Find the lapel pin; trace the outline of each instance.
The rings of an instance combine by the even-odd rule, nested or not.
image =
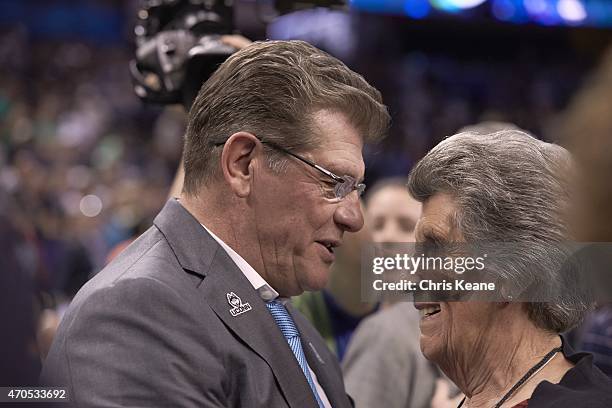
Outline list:
[[[243,303],[240,297],[233,292],[226,293],[227,300],[230,306],[232,306],[230,309],[230,314],[234,317],[251,310],[251,307],[249,303]]]

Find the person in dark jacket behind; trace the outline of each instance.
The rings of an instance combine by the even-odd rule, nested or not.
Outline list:
[[[34,287],[33,274],[24,261],[24,255],[27,245],[23,236],[14,223],[14,216],[8,194],[0,188],[0,248],[2,252],[0,259],[0,320],[2,324],[3,335],[0,341],[0,386],[37,386],[40,364],[37,354],[35,332]]]

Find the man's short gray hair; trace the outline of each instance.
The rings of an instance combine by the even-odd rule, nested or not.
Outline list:
[[[538,271],[519,265],[505,264],[503,273],[515,282],[526,281],[540,283],[553,282],[559,271],[559,264],[552,261],[547,264],[547,258],[534,252],[534,246],[567,242],[570,238],[567,223],[567,206],[570,201],[570,183],[572,159],[568,151],[559,146],[541,141],[522,131],[513,128],[487,134],[464,132],[445,139],[430,151],[411,171],[408,183],[409,190],[415,199],[423,202],[438,193],[449,193],[455,198],[459,211],[454,216],[457,226],[467,242],[511,242],[518,250],[522,259],[531,259],[531,265],[538,264]],[[587,302],[581,297],[568,294],[557,303],[526,303],[526,309],[530,318],[538,327],[558,333],[566,330],[578,324],[588,309]]]
[[[190,111],[184,146],[185,192],[195,195],[199,188],[219,175],[219,159],[223,143],[234,133],[241,131],[250,132],[263,139],[291,151],[305,151],[321,144],[320,136],[314,126],[313,117],[319,110],[326,110],[343,114],[359,133],[365,142],[377,141],[385,136],[390,119],[386,106],[382,102],[381,94],[360,75],[352,71],[341,61],[303,41],[266,41],[254,43],[230,56],[203,85]],[[278,159],[282,155],[272,152],[268,158],[271,169],[283,168]]]

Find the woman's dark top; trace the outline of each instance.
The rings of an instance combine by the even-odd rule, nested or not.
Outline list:
[[[561,407],[576,408],[612,408],[612,380],[593,364],[593,356],[588,353],[576,353],[561,336],[564,357],[575,365],[566,373],[558,384],[553,384],[547,381],[542,381],[536,388],[527,403],[528,408],[557,408]]]

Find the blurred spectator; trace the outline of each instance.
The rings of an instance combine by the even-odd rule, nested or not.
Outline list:
[[[3,334],[0,343],[0,386],[13,386],[32,385],[36,384],[40,365],[38,357],[35,335],[35,314],[34,305],[35,295],[33,277],[33,271],[31,267],[31,252],[27,242],[11,218],[12,205],[5,192],[0,188],[0,247],[3,253],[0,260],[0,314]]]
[[[391,243],[404,242],[411,243],[415,241],[414,235],[414,231],[421,212],[421,203],[413,199],[408,192],[406,187],[407,179],[399,177],[398,178],[384,179],[378,182],[368,193],[366,204],[366,216],[371,227],[373,241],[379,243]]]
[[[602,306],[588,316],[583,327],[583,332],[580,338],[579,349],[593,354],[593,359],[596,365],[608,376],[612,377],[612,305],[608,304]]]
[[[604,57],[601,65],[577,94],[566,111],[552,130],[562,135],[562,139],[573,153],[581,169],[580,179],[577,184],[580,194],[576,195],[581,199],[570,216],[579,241],[612,243],[612,184],[610,180],[612,173],[612,106],[611,102],[612,88],[612,47]],[[594,363],[609,376],[612,376],[612,306],[608,303],[602,305],[588,316],[577,334],[577,349],[593,353]],[[607,255],[609,260],[611,254],[608,246]],[[605,271],[609,274],[609,262]]]
[[[582,177],[578,184],[581,200],[572,216],[573,225],[577,235],[581,240],[595,242],[612,242],[612,184],[610,180],[612,167],[612,47],[603,57],[600,67],[589,77],[584,86],[575,96],[567,109],[550,129],[551,133],[561,135],[560,139],[569,148],[580,165]]]
[[[347,391],[354,399],[357,407],[383,406],[387,408],[403,408],[407,407],[422,408],[429,407],[434,391],[437,375],[437,369],[423,357],[419,345],[419,314],[411,302],[399,302],[364,320],[357,329],[350,344],[342,366]],[[375,243],[414,242],[414,230],[421,211],[421,204],[411,197],[406,187],[407,179],[396,178],[381,181],[373,187],[368,195],[366,205],[366,221],[371,227]]]

